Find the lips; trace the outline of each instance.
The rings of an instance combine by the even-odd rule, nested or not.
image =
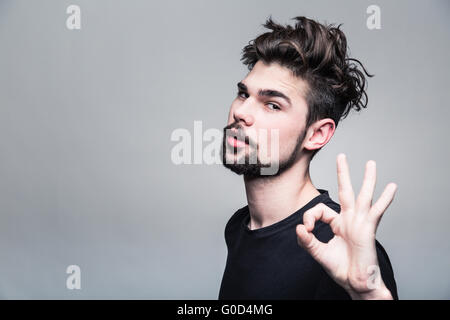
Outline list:
[[[235,147],[236,148],[242,148],[246,146],[248,144],[243,141],[238,139],[235,138],[237,137],[229,136],[227,138],[227,143],[231,146]]]
[[[232,128],[226,128],[224,129],[224,133],[226,136],[226,144],[230,146],[239,149],[239,148],[243,148],[249,145],[251,145],[249,139],[249,138],[245,133],[243,129],[234,127],[230,127]]]

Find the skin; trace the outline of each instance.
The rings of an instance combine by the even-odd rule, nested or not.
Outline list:
[[[310,151],[323,147],[334,136],[335,124],[332,119],[322,119],[314,123],[305,131],[307,108],[305,97],[308,88],[305,82],[292,74],[290,70],[275,63],[267,65],[259,61],[241,82],[246,85],[246,90],[239,90],[237,95],[231,106],[228,118],[228,124],[239,123],[243,131],[256,142],[258,129],[268,130],[267,146],[259,146],[270,148],[270,130],[279,130],[279,159],[287,159],[296,146],[296,139],[302,134],[306,134],[293,165],[276,176],[248,177],[244,175],[244,180],[250,216],[249,226],[251,230],[268,226],[284,219],[305,205],[320,193],[312,183],[309,172],[310,158]],[[378,265],[375,243],[375,236],[377,227],[383,214],[393,199],[397,186],[393,183],[388,184],[379,199],[372,207],[372,199],[375,186],[376,175],[375,162],[371,160],[367,162],[364,181],[358,199],[354,199],[347,162],[344,154],[338,154],[337,159],[339,198],[341,206],[340,214],[323,204],[319,204],[304,213],[303,224],[299,224],[296,229],[298,243],[318,261],[332,278],[347,291],[353,299],[392,299],[392,295],[383,282],[379,274],[378,284],[375,288],[366,284],[374,277],[367,269]],[[329,223],[335,235],[331,241],[325,244],[318,241],[311,232],[317,219]],[[281,92],[290,99],[290,103],[281,97],[261,96],[258,92],[266,89],[275,90]],[[227,159],[237,160],[250,150],[241,148],[236,154],[226,154]]]

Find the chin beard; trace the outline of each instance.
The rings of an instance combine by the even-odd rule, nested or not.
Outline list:
[[[278,165],[278,170],[272,174],[263,174],[263,168],[270,168],[276,166],[277,163],[262,163],[256,154],[258,149],[256,148],[244,155],[240,156],[246,159],[243,161],[237,157],[232,161],[227,162],[226,153],[227,148],[226,143],[226,135],[224,135],[221,151],[222,161],[224,167],[239,175],[243,175],[247,178],[266,177],[271,177],[278,176],[292,166],[295,162],[306,132],[306,130],[299,135],[295,147],[287,159],[279,162]],[[256,159],[256,163],[250,163],[250,159]],[[228,150],[234,151],[234,148],[228,148]],[[245,152],[244,148],[241,152]]]
[[[245,162],[243,163],[237,159],[233,161],[226,161],[226,157],[223,153],[224,147],[222,150],[223,157],[222,155],[223,163],[224,167],[228,168],[233,172],[239,175],[243,175],[247,177],[255,177],[262,176],[261,171],[262,168],[266,168],[270,167],[270,164],[262,164],[257,157],[257,163],[250,163],[250,157],[247,153],[245,156]]]

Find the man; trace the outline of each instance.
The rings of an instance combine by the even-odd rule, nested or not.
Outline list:
[[[383,214],[393,199],[397,186],[393,183],[388,184],[379,199],[372,205],[376,174],[375,161],[368,161],[361,190],[356,199],[351,184],[347,162],[344,154],[337,155],[337,169],[340,205],[333,201],[325,189],[315,189],[309,174],[309,164],[313,157],[332,137],[339,121],[347,116],[351,108],[358,111],[367,106],[366,84],[365,75],[370,76],[359,61],[348,57],[346,39],[339,27],[326,26],[304,17],[296,17],[294,26],[281,26],[269,18],[264,26],[271,30],[259,36],[244,47],[242,59],[250,71],[244,79],[238,83],[238,94],[231,106],[227,125],[224,129],[222,156],[224,166],[244,177],[248,205],[235,212],[226,225],[225,233],[228,255],[218,299],[398,299],[396,284],[388,255],[375,237],[377,227]]]

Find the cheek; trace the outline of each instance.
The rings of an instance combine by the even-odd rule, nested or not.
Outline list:
[[[284,157],[286,152],[286,139],[288,139],[288,134],[284,129],[274,128],[266,128],[259,131],[258,140],[259,153],[260,157],[263,161],[261,162],[269,162]]]
[[[297,143],[298,136],[299,134],[298,130],[294,130],[293,128],[285,128],[278,129],[273,129],[273,131],[268,133],[268,142],[269,148],[277,148],[280,158],[283,158],[288,155],[291,154]],[[276,149],[270,149],[271,151]]]

